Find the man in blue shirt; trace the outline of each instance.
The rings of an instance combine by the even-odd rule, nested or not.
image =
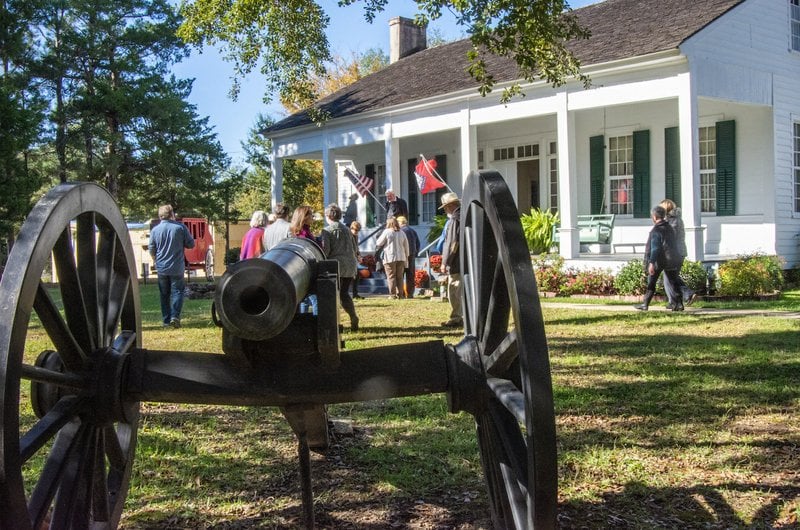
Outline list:
[[[179,328],[185,287],[184,276],[185,265],[184,248],[194,248],[195,242],[185,225],[175,220],[175,216],[171,205],[164,205],[159,207],[158,212],[160,223],[151,230],[149,245],[149,251],[153,259],[158,278],[163,325]]]

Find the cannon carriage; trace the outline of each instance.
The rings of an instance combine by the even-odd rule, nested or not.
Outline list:
[[[143,349],[136,271],[125,223],[107,191],[93,184],[62,184],[45,196],[30,214],[11,253],[0,287],[0,418],[0,529],[83,528],[115,528],[121,516],[134,460],[141,402],[194,403],[280,407],[297,437],[305,526],[314,525],[309,449],[328,444],[326,404],[446,392],[451,412],[465,411],[473,415],[495,528],[549,528],[556,527],[557,481],[555,426],[547,345],[534,277],[516,208],[503,178],[494,171],[471,172],[463,192],[461,250],[465,333],[457,345],[434,341],[352,350],[341,348],[336,262],[328,261],[313,243],[291,239],[257,259],[240,262],[219,280],[212,317],[222,328],[222,354]],[[62,303],[57,305],[42,282],[42,271],[54,261]],[[297,304],[310,291],[319,296],[319,315],[296,314]]]

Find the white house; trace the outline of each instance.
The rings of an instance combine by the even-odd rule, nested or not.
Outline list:
[[[345,203],[352,189],[339,170],[344,163],[376,178],[379,198],[388,183],[409,202],[411,222],[425,232],[436,212],[436,194],[420,195],[412,173],[419,154],[438,160],[440,172],[457,192],[471,168],[496,168],[506,179],[523,214],[533,207],[557,209],[562,219],[560,253],[567,259],[589,258],[579,241],[576,216],[595,213],[615,213],[612,244],[601,250],[611,257],[626,244],[645,241],[650,207],[667,196],[682,206],[690,260],[715,261],[743,253],[761,252],[783,256],[787,267],[798,266],[800,255],[800,0],[608,0],[574,11],[591,33],[590,39],[569,43],[593,85],[587,90],[576,80],[556,89],[542,82],[523,86],[526,96],[501,105],[498,90],[483,98],[464,69],[469,40],[418,51],[419,31],[404,18],[391,21],[394,63],[319,102],[331,118],[319,127],[303,112],[284,119],[265,132],[274,142],[274,200],[280,201],[282,160],[293,158],[322,160],[325,173],[325,201]],[[500,87],[518,77],[512,61],[494,58],[489,65]],[[369,197],[361,201],[361,218],[369,225],[381,222],[381,211]]]

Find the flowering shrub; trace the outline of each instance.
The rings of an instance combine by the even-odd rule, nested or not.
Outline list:
[[[442,257],[440,254],[430,255],[430,264],[431,268],[435,270],[439,270],[440,267],[442,262]]]
[[[561,287],[566,278],[563,269],[564,260],[561,256],[543,255],[532,257],[532,263],[539,291],[548,292],[559,292]]]
[[[414,282],[415,287],[420,288],[427,287],[429,279],[428,273],[424,269],[420,269],[415,271],[415,275]]]
[[[614,284],[614,276],[608,270],[594,269],[589,270],[571,271],[566,275],[566,280],[560,287],[558,291],[560,295],[586,294],[599,295],[610,295],[615,293]]]

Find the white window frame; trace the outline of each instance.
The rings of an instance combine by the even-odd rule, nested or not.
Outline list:
[[[797,52],[800,52],[800,0],[789,0],[790,38],[790,49]]]
[[[558,165],[558,152],[557,141],[553,140],[546,140],[547,151],[546,160],[547,160],[548,192],[549,207],[551,213],[557,213],[559,208],[558,198],[559,194]]]
[[[437,195],[436,191],[432,191],[421,195],[422,198],[421,205],[422,223],[433,223],[434,219],[438,212],[437,209],[437,203],[436,199]]]
[[[794,197],[793,204],[795,217],[800,216],[800,120],[794,120],[792,124],[792,162],[791,166],[792,168]]]
[[[605,190],[606,192],[605,211],[616,215],[633,216],[633,196],[635,192],[633,188],[633,132],[619,134],[608,138],[607,161],[607,177]],[[625,188],[626,198],[624,204],[612,199],[618,196],[618,191]]]
[[[701,214],[706,215],[716,215],[716,180],[717,170],[716,135],[716,124],[700,124],[698,131],[698,147],[700,186],[700,205]],[[704,138],[704,131],[707,131]]]

